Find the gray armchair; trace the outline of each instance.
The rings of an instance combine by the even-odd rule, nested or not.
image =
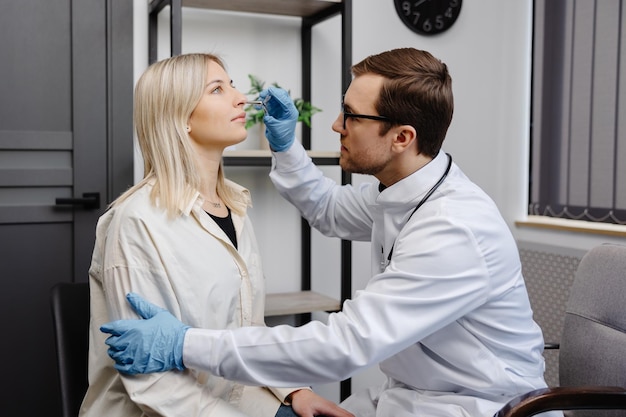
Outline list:
[[[582,259],[577,269],[566,310],[566,315],[559,350],[559,372],[560,386],[533,391],[512,400],[497,413],[495,417],[525,417],[552,410],[568,410],[566,416],[581,416],[606,417],[626,416],[626,349],[626,245],[604,244],[591,249]],[[591,415],[588,410],[594,410]]]

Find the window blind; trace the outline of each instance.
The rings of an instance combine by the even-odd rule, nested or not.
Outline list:
[[[625,11],[621,0],[534,0],[532,109],[530,197],[529,214],[607,223],[626,224],[626,79],[620,80],[626,67],[626,44]]]

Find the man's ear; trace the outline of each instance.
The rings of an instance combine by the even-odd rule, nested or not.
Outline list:
[[[402,125],[394,128],[394,138],[392,146],[396,151],[400,153],[405,151],[410,148],[415,147],[416,151],[419,150],[418,145],[418,140],[417,133],[414,127],[409,125]]]

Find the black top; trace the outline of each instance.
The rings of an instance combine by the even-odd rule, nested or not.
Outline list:
[[[228,213],[226,217],[221,217],[215,216],[207,212],[211,217],[226,234],[230,239],[235,248],[237,249],[237,241],[236,234],[231,214],[231,210],[228,208]]]

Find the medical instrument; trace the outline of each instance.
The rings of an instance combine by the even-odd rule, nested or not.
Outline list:
[[[253,105],[260,105],[263,109],[266,114],[269,114],[267,110],[266,104],[269,100],[271,96],[270,95],[266,95],[268,96],[263,100],[252,100],[246,101],[246,104]]]

